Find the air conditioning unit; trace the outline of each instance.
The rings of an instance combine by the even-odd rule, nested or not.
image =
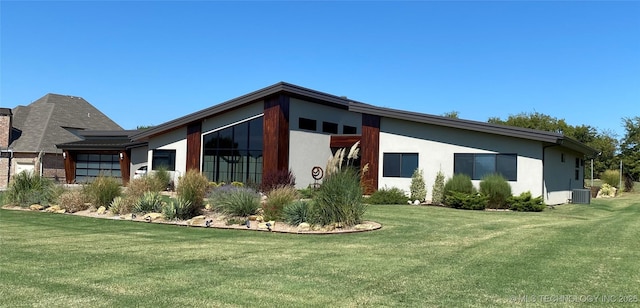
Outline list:
[[[591,194],[591,193],[590,189],[573,189],[572,192],[572,198],[571,202],[575,204],[590,204]]]

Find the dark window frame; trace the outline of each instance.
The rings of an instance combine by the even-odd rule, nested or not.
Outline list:
[[[324,121],[322,123],[322,132],[325,133],[334,134],[338,134],[338,124],[336,123]]]
[[[298,121],[298,125],[299,129],[304,130],[313,131],[317,131],[317,121],[318,120],[300,117],[299,117]]]
[[[505,177],[509,181],[517,181],[518,170],[517,159],[517,154],[515,153],[454,153],[454,174],[466,174],[470,176],[472,180],[481,180],[483,176],[494,173],[498,173]],[[482,161],[479,161],[478,158],[489,158],[493,155],[493,171],[489,172],[483,172],[482,168],[487,169],[487,166],[482,166]],[[491,163],[491,160],[484,160],[485,163]]]
[[[345,134],[357,134],[357,127],[353,126],[345,125],[343,125],[342,133]]]
[[[175,171],[176,163],[176,149],[154,149],[152,156],[152,170],[158,170],[161,166],[165,166],[168,171]],[[168,163],[160,163],[165,161]]]
[[[415,152],[384,152],[383,155],[383,177],[411,178],[415,169],[419,168],[419,153]]]

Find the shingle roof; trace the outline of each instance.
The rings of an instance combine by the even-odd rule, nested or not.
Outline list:
[[[120,130],[116,131],[79,131],[78,134],[83,140],[64,143],[55,145],[57,148],[65,150],[122,150],[134,147],[146,145],[146,142],[132,142],[130,136],[141,131],[138,130]]]
[[[51,153],[60,152],[55,145],[65,143],[82,140],[74,132],[84,130],[122,130],[122,128],[92,105],[81,97],[55,94],[48,94],[26,106],[18,106],[13,109],[13,124],[14,132],[10,146],[14,152],[40,152]]]

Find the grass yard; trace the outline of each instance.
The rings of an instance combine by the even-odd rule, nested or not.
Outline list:
[[[355,234],[318,236],[181,227],[22,211],[0,210],[0,306],[172,306],[212,306],[233,307],[256,306],[438,306],[442,307],[533,306],[557,303],[563,306],[576,306],[580,301],[593,300],[600,306],[620,307],[619,300],[637,302],[640,294],[640,194],[627,194],[612,200],[592,200],[592,205],[564,205],[538,213],[466,211],[435,207],[397,206],[371,206],[365,218],[383,223],[382,230]]]

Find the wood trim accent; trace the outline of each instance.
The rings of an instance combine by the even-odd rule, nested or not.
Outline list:
[[[368,171],[362,173],[361,181],[364,189],[364,194],[371,194],[377,190],[378,186],[379,158],[380,134],[380,117],[375,115],[366,114],[362,114],[362,136],[360,145],[362,154],[361,161],[361,167],[368,165]]]
[[[130,151],[129,151],[124,150],[119,152],[119,160],[121,172],[122,182],[123,185],[126,186],[128,185],[130,178]]]
[[[361,141],[361,135],[331,135],[330,138],[330,147],[333,148],[349,148],[355,144],[356,142]]]
[[[68,151],[63,151],[63,156],[67,156],[64,158],[65,174],[65,179],[67,184],[72,184],[75,182],[76,160],[76,154]]]
[[[186,171],[193,170],[200,171],[201,144],[202,122],[195,122],[187,125],[187,142],[186,165]]]
[[[288,95],[280,94],[266,98],[265,97],[264,104],[263,137],[263,175],[272,172],[288,170],[289,154],[289,109],[290,99]]]

